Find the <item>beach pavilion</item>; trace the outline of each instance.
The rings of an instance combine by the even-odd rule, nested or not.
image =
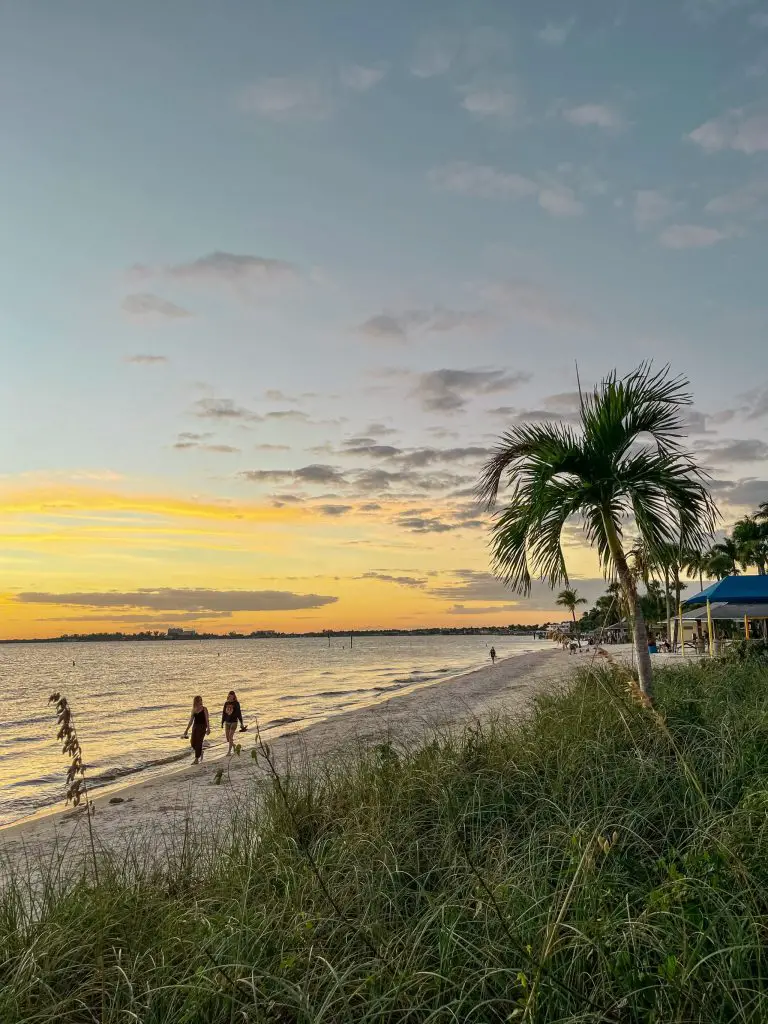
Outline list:
[[[721,620],[737,621],[743,625],[745,638],[750,639],[749,622],[759,621],[763,623],[763,631],[768,620],[768,576],[758,575],[727,576],[681,602],[679,618],[683,640],[686,622],[695,628],[697,635],[701,636],[702,623],[706,622],[710,654],[714,652],[716,637],[716,621]]]

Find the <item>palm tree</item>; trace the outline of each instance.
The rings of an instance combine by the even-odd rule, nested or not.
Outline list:
[[[575,614],[576,606],[588,603],[586,599],[578,596],[578,591],[575,589],[565,589],[560,592],[556,601],[557,605],[567,608],[571,614],[576,635],[580,648],[580,637]]]
[[[698,577],[700,585],[700,592],[704,589],[703,585],[704,573],[708,571],[708,555],[702,551],[695,551],[691,550],[683,553],[682,562],[682,568],[688,573]]]
[[[721,579],[729,575],[738,575],[740,571],[738,566],[741,562],[741,551],[731,538],[725,537],[722,541],[713,545],[708,554],[708,559],[710,570]]]
[[[514,590],[528,595],[533,573],[553,583],[569,583],[562,545],[562,531],[571,518],[581,518],[589,542],[596,548],[606,577],[618,576],[630,614],[637,657],[640,687],[649,701],[652,693],[652,670],[645,622],[623,544],[623,524],[631,517],[644,544],[655,557],[667,544],[682,548],[701,548],[713,529],[718,514],[700,472],[680,444],[685,428],[680,409],[692,403],[684,377],[672,377],[667,367],[655,373],[648,363],[622,378],[611,372],[592,393],[581,398],[579,430],[563,422],[518,424],[505,432],[483,469],[477,493],[489,508],[495,507],[503,478],[507,478],[512,490],[505,507],[498,512],[490,531],[494,571]]]
[[[768,558],[768,524],[758,522],[756,516],[745,516],[734,524],[731,537],[739,552],[740,559],[744,568],[754,565],[757,569],[759,575],[765,575]]]

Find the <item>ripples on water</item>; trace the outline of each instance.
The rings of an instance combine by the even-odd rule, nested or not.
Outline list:
[[[210,756],[224,752],[223,734],[220,728],[221,707],[229,689],[237,690],[247,724],[257,718],[266,735],[310,723],[486,664],[492,642],[501,657],[542,649],[542,641],[513,637],[442,636],[438,637],[359,637],[350,649],[349,640],[297,639],[0,645],[4,723],[0,737],[0,825],[62,801],[65,761],[55,740],[55,719],[46,702],[51,691],[62,691],[70,700],[92,783],[114,784],[131,776],[144,777],[166,771],[191,759],[189,745],[180,738],[188,721],[192,696],[202,694],[212,721]]]

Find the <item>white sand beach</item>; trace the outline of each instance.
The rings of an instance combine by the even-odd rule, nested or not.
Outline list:
[[[522,713],[534,695],[565,679],[571,669],[587,660],[549,648],[543,651],[510,657],[466,674],[443,681],[317,722],[300,731],[288,729],[269,743],[278,763],[290,755],[322,756],[351,743],[379,741],[388,737],[397,743],[414,741],[436,727],[485,717],[494,713]],[[254,777],[254,765],[249,753],[254,737],[250,732],[243,735],[243,755],[227,761],[222,757],[94,797],[93,823],[97,844],[105,850],[118,850],[133,834],[167,834],[168,829],[182,825],[185,817],[193,815],[197,822],[237,806]],[[0,829],[0,875],[26,856],[46,858],[66,848],[70,861],[77,858],[87,840],[87,823],[84,810],[70,808],[40,814]],[[227,770],[219,786],[213,783],[217,772],[223,765]]]

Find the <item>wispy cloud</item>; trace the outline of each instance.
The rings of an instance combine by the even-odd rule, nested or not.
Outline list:
[[[263,419],[261,415],[249,409],[238,405],[232,399],[216,398],[203,398],[196,401],[192,408],[193,415],[203,419],[226,420],[236,420],[257,422]]]
[[[393,584],[406,587],[419,589],[424,587],[427,582],[426,578],[399,575],[395,575],[374,571],[370,571],[362,574],[358,579],[371,579],[379,582]]]
[[[659,234],[659,240],[665,248],[675,249],[706,248],[728,238],[728,233],[709,226],[694,224],[671,224]]]
[[[265,78],[246,87],[240,94],[239,105],[242,111],[278,121],[285,121],[294,119],[313,120],[323,120],[331,114],[333,107],[333,100],[326,85],[317,79],[300,75]]]
[[[460,40],[455,34],[444,32],[436,32],[422,37],[417,44],[415,52],[412,58],[410,68],[413,75],[420,78],[430,78],[440,76],[448,72],[457,56],[459,50]]]
[[[420,374],[412,392],[419,400],[425,410],[450,412],[461,411],[471,397],[509,391],[530,379],[530,375],[521,371],[512,373],[501,370],[470,370],[440,369]]]
[[[556,289],[523,279],[511,279],[486,286],[481,290],[484,296],[499,307],[499,316],[502,312],[508,317],[520,317],[532,323],[548,328],[575,330],[584,330],[593,326],[593,319],[583,308],[560,295]]]
[[[759,211],[763,216],[768,214],[768,178],[750,182],[729,192],[714,197],[707,203],[705,208],[707,212],[714,214],[730,215],[749,214]]]
[[[572,31],[577,20],[574,17],[564,21],[558,22],[549,21],[537,34],[540,41],[549,46],[556,47],[562,46],[566,42]]]
[[[164,318],[174,319],[185,318],[192,316],[190,312],[182,307],[170,301],[152,293],[134,293],[126,296],[121,305],[124,312],[131,316],[146,317],[155,315]]]
[[[636,228],[640,231],[645,231],[672,217],[680,208],[680,202],[670,197],[662,191],[654,189],[637,190],[634,194],[633,217]]]
[[[382,63],[371,66],[355,64],[344,67],[340,72],[340,81],[343,86],[357,92],[366,92],[383,80],[388,70],[388,65]]]
[[[712,153],[730,149],[749,155],[768,151],[768,114],[763,111],[749,114],[743,109],[734,109],[704,123],[688,134],[687,138],[702,148],[705,152]]]
[[[486,312],[479,310],[455,310],[437,307],[432,310],[410,310],[395,314],[383,313],[372,316],[358,327],[359,332],[374,341],[405,342],[412,334],[440,334],[457,331],[475,332],[489,329],[495,322]]]
[[[459,91],[463,97],[461,107],[478,118],[499,118],[508,119],[517,117],[521,114],[524,104],[518,88],[508,78],[494,79],[486,76],[462,87]]]
[[[135,278],[163,277],[173,280],[205,285],[225,284],[243,290],[296,281],[300,273],[295,265],[284,260],[247,254],[238,254],[221,251],[216,251],[192,261],[155,267],[138,264],[131,268],[130,274]]]
[[[290,610],[321,607],[335,602],[339,599],[334,596],[267,590],[221,590],[197,588],[149,588],[128,592],[77,592],[63,593],[41,592],[22,592],[13,597],[14,602],[29,604],[49,604],[62,606],[111,609],[123,607],[140,608],[162,611],[220,612],[258,611],[262,612]]]
[[[616,130],[624,126],[624,119],[618,110],[609,103],[588,103],[564,109],[563,116],[570,124],[580,127],[596,127],[609,130]]]
[[[162,355],[148,354],[134,354],[126,357],[125,361],[132,364],[149,365],[159,365],[167,363],[168,361],[167,357]]]
[[[570,186],[558,183],[547,176],[538,181],[516,173],[503,171],[488,165],[479,165],[461,161],[455,161],[431,170],[428,175],[430,182],[439,189],[466,196],[491,200],[498,199],[520,200],[527,198],[535,199],[541,208],[554,217],[571,217],[583,214],[585,207]]]

